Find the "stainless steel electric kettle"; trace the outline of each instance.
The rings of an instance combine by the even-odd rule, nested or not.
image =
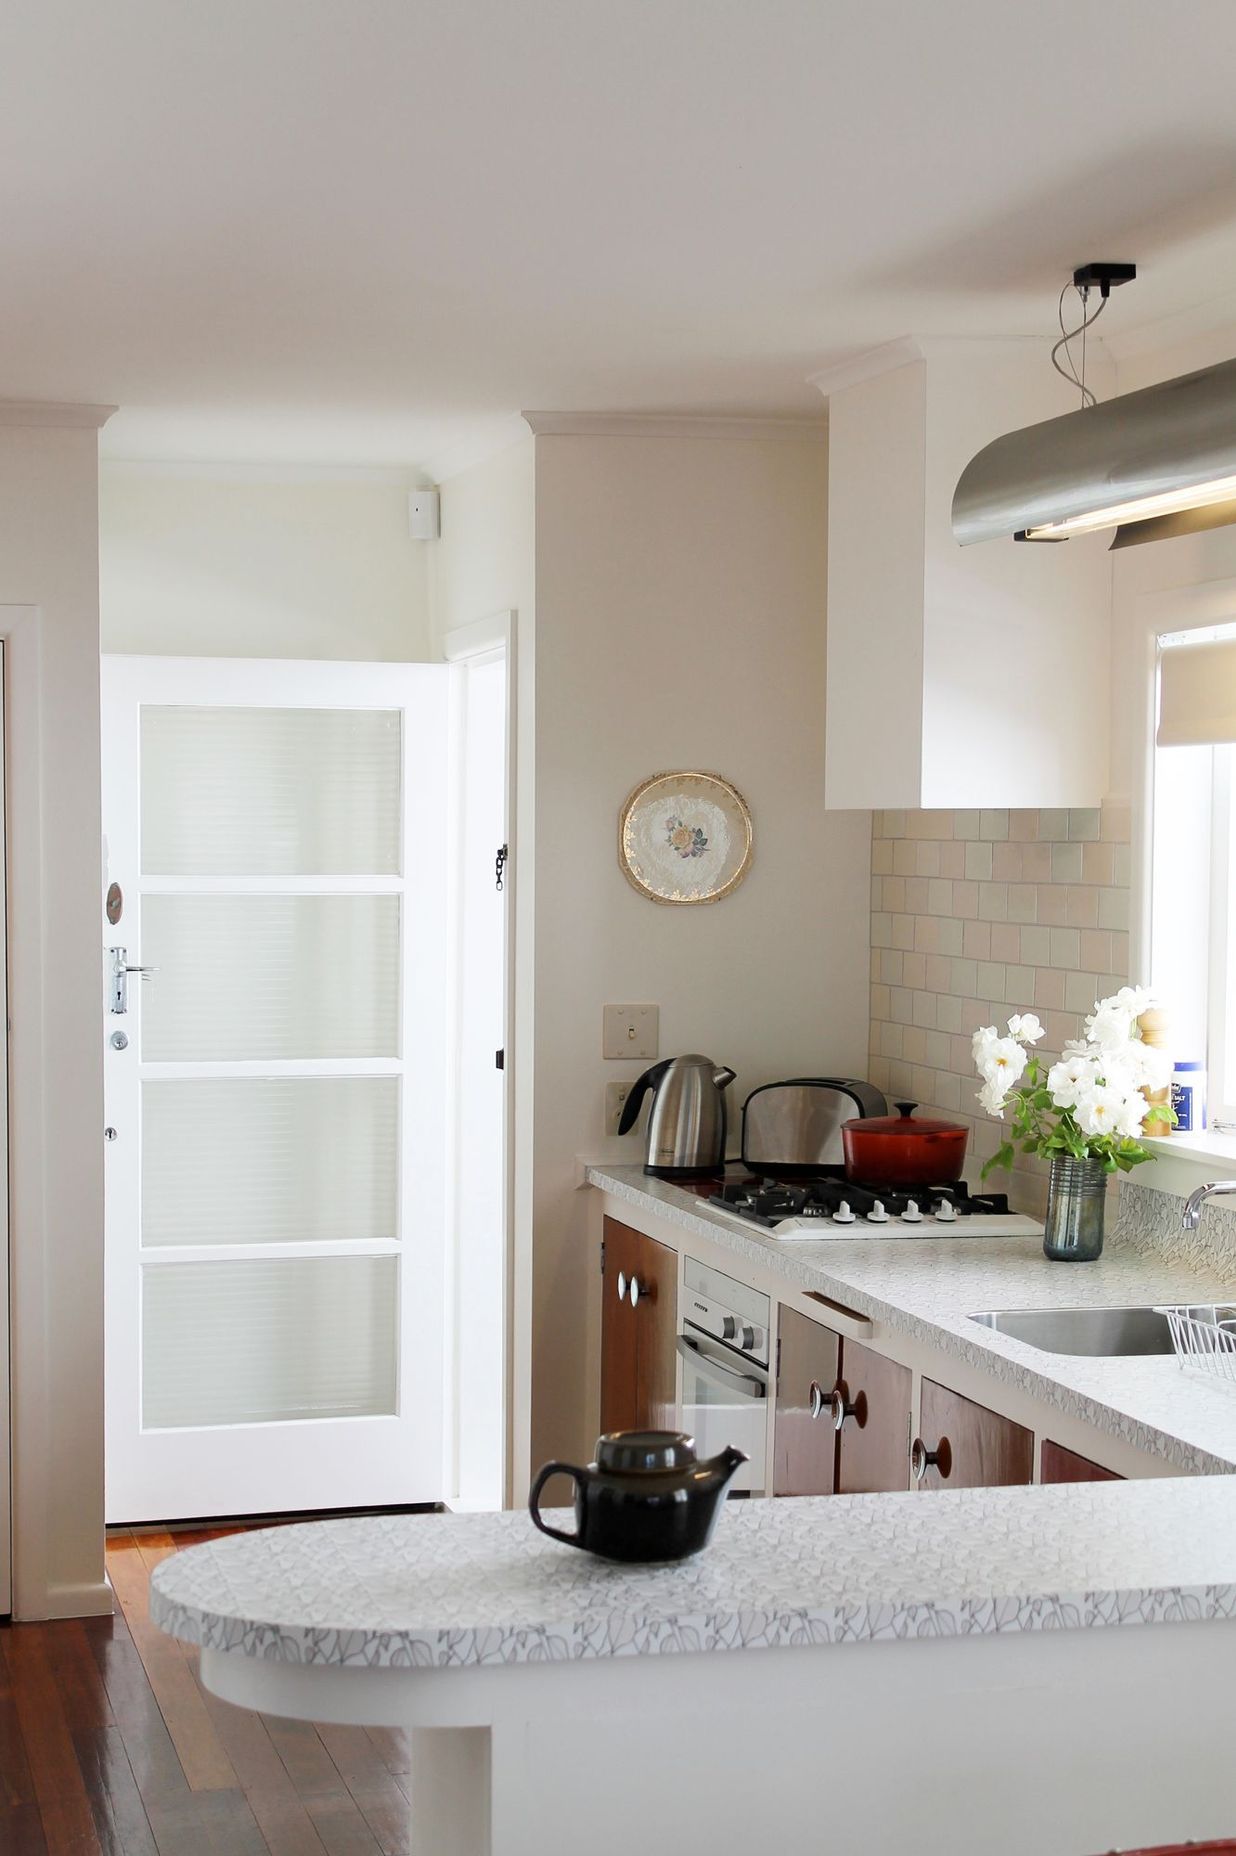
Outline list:
[[[625,1101],[618,1131],[625,1134],[634,1126],[645,1094],[654,1091],[648,1126],[645,1172],[659,1177],[680,1178],[715,1176],[723,1171],[726,1158],[727,1112],[724,1091],[736,1073],[700,1054],[688,1054],[657,1063],[638,1078]]]

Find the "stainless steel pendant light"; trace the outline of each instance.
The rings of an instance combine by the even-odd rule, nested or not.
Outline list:
[[[952,531],[961,545],[1009,536],[1028,541],[1055,541],[1108,528],[1117,530],[1111,546],[1121,547],[1236,522],[1236,360],[1231,360],[1004,435],[982,449],[965,468],[957,484],[952,505]]]

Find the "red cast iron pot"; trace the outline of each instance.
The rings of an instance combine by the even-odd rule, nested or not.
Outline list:
[[[915,1103],[897,1103],[897,1116],[852,1119],[841,1126],[846,1178],[853,1181],[896,1188],[948,1184],[957,1181],[962,1175],[969,1129],[965,1125],[914,1116]]]

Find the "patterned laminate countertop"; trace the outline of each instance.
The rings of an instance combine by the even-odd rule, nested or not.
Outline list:
[[[157,1625],[183,1641],[266,1660],[310,1665],[432,1669],[888,1640],[1236,1618],[1236,1482],[1224,1477],[729,1503],[708,1551],[676,1567],[621,1568],[543,1539],[523,1512],[369,1517],[303,1524],[237,1536],[184,1551],[160,1563],[151,1580],[151,1614]]]
[[[783,1240],[710,1209],[708,1201],[632,1166],[591,1166],[587,1181],[620,1204],[625,1203],[782,1277],[790,1288],[821,1291],[894,1330],[901,1331],[1189,1473],[1228,1474],[1236,1470],[1236,1389],[1182,1370],[1172,1355],[1109,1359],[1050,1354],[974,1323],[968,1316],[984,1310],[1085,1306],[1125,1306],[1236,1300],[1236,1264],[1209,1234],[1227,1228],[1208,1213],[1201,1236],[1190,1248],[1183,1234],[1173,1249],[1179,1202],[1144,1188],[1125,1188],[1120,1221],[1098,1262],[1068,1266],[1046,1261],[1038,1237]]]

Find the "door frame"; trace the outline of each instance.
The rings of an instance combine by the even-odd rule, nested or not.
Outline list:
[[[519,676],[531,677],[531,653],[517,609],[503,609],[444,634],[441,651],[446,662],[462,666],[501,649],[505,656],[507,724],[505,830],[508,855],[503,879],[507,890],[503,1106],[504,1138],[504,1379],[505,1395],[504,1501],[507,1507],[522,1506],[530,1482],[532,1253],[530,1219],[520,1219],[520,1205],[530,1201],[532,1049],[531,935],[521,931],[521,910],[531,910],[531,889],[520,890],[521,835],[525,856],[532,856],[530,808],[521,802],[519,745]]]

